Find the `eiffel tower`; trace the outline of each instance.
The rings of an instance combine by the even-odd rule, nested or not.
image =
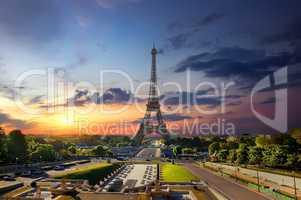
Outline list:
[[[153,47],[151,51],[152,58],[151,73],[150,84],[148,101],[145,115],[140,125],[139,129],[137,133],[133,138],[134,142],[136,145],[140,145],[146,143],[147,141],[148,140],[152,138],[152,135],[158,135],[163,136],[169,133],[164,122],[160,108],[159,98],[157,89],[158,87],[157,83],[156,60],[157,50],[153,44]]]

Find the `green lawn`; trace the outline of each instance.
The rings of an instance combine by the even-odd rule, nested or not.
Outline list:
[[[187,182],[196,181],[199,179],[195,176],[189,171],[184,167],[182,165],[172,164],[162,164],[161,167],[161,181],[166,182]]]
[[[72,170],[63,172],[56,175],[55,174],[54,178],[62,179],[60,178],[71,179],[85,179],[89,180],[89,183],[92,184],[96,184],[101,180],[111,173],[121,165],[119,164],[99,163],[97,164],[91,165],[79,168],[79,169]]]

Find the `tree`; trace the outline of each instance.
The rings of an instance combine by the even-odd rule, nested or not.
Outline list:
[[[176,156],[182,152],[182,147],[180,146],[174,146],[172,150],[175,157],[178,157]]]
[[[298,144],[296,138],[293,138],[291,135],[287,134],[276,134],[271,136],[272,144],[276,144],[283,145],[288,147],[287,150],[290,151],[288,152],[293,154],[296,153],[298,151],[300,144]]]
[[[77,151],[76,147],[74,146],[76,145],[70,145],[68,148],[68,152],[72,155],[76,155]]]
[[[239,144],[243,143],[247,145],[248,146],[254,146],[255,144],[254,136],[247,135],[243,135],[239,137]]]
[[[221,150],[217,153],[218,161],[225,162],[229,153],[227,149],[223,149]]]
[[[56,159],[56,153],[53,146],[48,144],[39,144],[34,152],[31,153],[31,156],[32,160],[37,161],[55,161]]]
[[[226,143],[233,142],[238,143],[239,141],[239,139],[235,136],[228,136],[226,140],[228,142]]]
[[[228,141],[227,144],[227,149],[231,150],[232,149],[237,149],[239,146],[239,144],[235,142],[231,141]]]
[[[289,131],[289,135],[293,138],[296,139],[297,143],[300,144],[301,144],[301,128],[294,128]]]
[[[27,148],[28,154],[30,154],[36,150],[40,143],[39,143],[35,137],[31,136],[27,136],[26,138]]]
[[[61,151],[60,149],[58,153],[59,155],[59,159],[67,159],[71,157],[70,154],[70,152],[69,151],[65,149],[61,149]]]
[[[250,147],[249,150],[248,154],[249,164],[261,164],[263,156],[262,152],[263,150],[263,148],[255,146],[256,147]]]
[[[183,154],[194,154],[194,150],[191,148],[183,148],[182,151]]]
[[[112,157],[114,155],[111,149],[107,148],[105,152],[106,157]]]
[[[234,163],[237,159],[237,153],[236,149],[232,149],[228,151],[230,152],[229,153],[227,158],[229,162],[230,161],[232,163]]]
[[[219,142],[213,142],[213,143],[209,145],[208,149],[209,153],[209,155],[213,155],[213,154],[218,152],[220,150],[220,146]]]
[[[238,149],[237,152],[237,158],[236,162],[239,164],[246,164],[248,161],[248,148],[247,144],[241,143],[243,144],[240,144]]]
[[[99,146],[96,146],[93,150],[94,155],[102,157],[106,156],[106,149],[103,149],[105,148],[101,145],[97,145]]]
[[[0,161],[5,161],[7,158],[6,154],[7,156],[6,141],[6,137],[4,129],[1,126],[0,129]]]
[[[256,137],[255,142],[257,147],[263,147],[267,145],[271,144],[271,137],[267,135],[260,135]]]
[[[286,167],[289,167],[294,169],[294,168],[298,167],[300,163],[299,160],[298,156],[297,156],[294,154],[291,154],[287,155],[287,162],[285,164]]]
[[[8,157],[11,162],[16,162],[19,160],[24,162],[27,156],[27,143],[25,137],[20,130],[14,130],[9,133],[7,144],[7,153]]]
[[[287,161],[287,157],[288,153],[287,148],[284,146],[282,146],[275,144],[271,145],[270,145],[264,149],[263,154],[263,164],[270,167],[277,167],[284,166]]]

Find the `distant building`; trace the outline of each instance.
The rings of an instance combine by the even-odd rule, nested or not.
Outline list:
[[[92,149],[96,147],[95,145],[79,144],[75,146],[78,148],[83,149]]]
[[[112,150],[114,156],[119,157],[131,157],[135,156],[138,152],[139,148],[137,147],[129,146],[125,146],[127,147],[113,147]]]

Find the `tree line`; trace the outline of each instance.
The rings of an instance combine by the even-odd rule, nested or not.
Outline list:
[[[301,129],[295,128],[284,134],[263,135],[253,136],[230,136],[221,138],[217,138],[209,145],[208,150],[210,160],[216,162],[226,162],[234,164],[243,165],[257,165],[261,166],[274,168],[299,169],[301,168]]]
[[[129,139],[124,139],[120,137],[116,137],[112,136],[108,137],[94,136],[80,137],[76,140],[67,138],[52,137],[32,136],[23,134],[21,130],[13,130],[6,134],[3,128],[0,127],[0,164],[20,164],[38,162],[43,162],[41,161],[49,162],[61,160],[71,159],[75,159],[84,156],[112,157],[113,155],[111,147],[117,146],[121,146],[126,145]],[[81,148],[79,144],[91,145],[91,148]]]

